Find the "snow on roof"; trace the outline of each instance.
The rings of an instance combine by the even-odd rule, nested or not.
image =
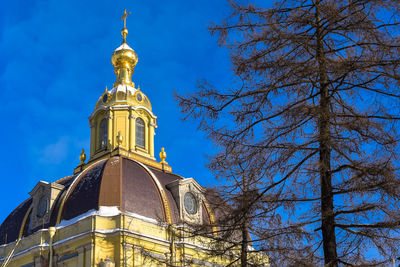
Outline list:
[[[124,49],[132,50],[133,52],[133,50],[127,43],[123,43],[123,44],[119,46],[119,47],[114,50],[117,51]]]
[[[131,86],[123,84],[118,84],[117,86],[113,88],[110,92],[112,94],[116,92],[121,91],[125,93],[129,92],[133,95],[137,90],[137,89]]]

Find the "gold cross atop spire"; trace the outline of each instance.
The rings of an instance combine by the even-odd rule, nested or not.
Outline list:
[[[126,20],[127,16],[131,14],[131,12],[126,12],[126,9],[124,9],[124,13],[122,17],[121,16],[120,20],[124,20],[124,28],[126,28]]]

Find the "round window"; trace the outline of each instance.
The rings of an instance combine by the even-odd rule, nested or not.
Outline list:
[[[136,96],[137,99],[140,103],[142,100],[142,96],[139,92]]]
[[[195,196],[192,193],[188,192],[184,194],[184,206],[187,213],[193,215],[197,213],[197,208],[198,210],[197,203]]]
[[[109,98],[109,94],[107,93],[106,92],[103,96],[103,100],[102,98],[103,103],[107,103]]]

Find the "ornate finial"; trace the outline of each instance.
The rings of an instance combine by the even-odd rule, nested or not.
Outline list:
[[[108,89],[106,84],[105,88],[105,92],[108,92]]]
[[[124,28],[120,31],[123,37],[123,41],[121,45],[116,49],[115,49],[113,54],[111,58],[111,64],[115,67],[114,71],[117,77],[116,81],[113,86],[114,87],[121,84],[129,85],[133,87],[135,86],[131,79],[135,67],[138,61],[138,57],[134,50],[127,44],[126,39],[128,34],[128,30],[126,27],[126,17],[131,13],[124,10],[124,13],[120,20],[124,20]]]
[[[124,20],[124,28],[126,28],[126,20],[127,16],[131,14],[131,12],[126,12],[126,9],[124,9],[124,13],[122,17],[121,16],[120,20]]]
[[[138,86],[137,90],[140,91],[140,86]]]
[[[83,148],[79,158],[81,162],[81,164],[85,164],[84,163],[86,159],[86,155],[84,150]]]
[[[120,145],[121,147],[121,145],[123,141],[123,136],[121,135],[121,131],[118,131],[118,135],[116,136],[116,140],[118,148]]]
[[[131,14],[131,12],[126,12],[126,9],[124,9],[124,13],[122,17],[119,19],[124,21],[124,27],[121,31],[121,33],[123,37],[123,43],[126,43],[126,37],[128,33],[128,31],[126,27],[126,19],[129,14]]]
[[[159,154],[161,161],[161,163],[167,164],[167,162],[165,160],[167,156],[167,152],[166,154],[165,150],[163,146],[161,149],[161,152]]]

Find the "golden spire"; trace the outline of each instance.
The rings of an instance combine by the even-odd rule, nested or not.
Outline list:
[[[121,31],[122,37],[123,35],[123,40],[122,45],[117,48],[114,52],[111,58],[111,62],[115,68],[114,71],[117,76],[116,82],[114,83],[114,87],[120,84],[124,84],[134,86],[134,84],[131,80],[131,77],[134,71],[134,68],[138,61],[137,55],[133,49],[128,45],[126,41],[126,37],[128,34],[128,30],[126,27],[126,17],[132,12],[126,12],[125,8],[123,16],[119,19],[124,21],[124,27]]]
[[[119,19],[124,21],[124,27],[121,31],[121,33],[123,37],[123,43],[126,43],[126,37],[128,33],[128,31],[126,27],[126,20],[127,16],[131,14],[131,12],[126,12],[126,9],[124,9],[124,13],[122,17]]]

